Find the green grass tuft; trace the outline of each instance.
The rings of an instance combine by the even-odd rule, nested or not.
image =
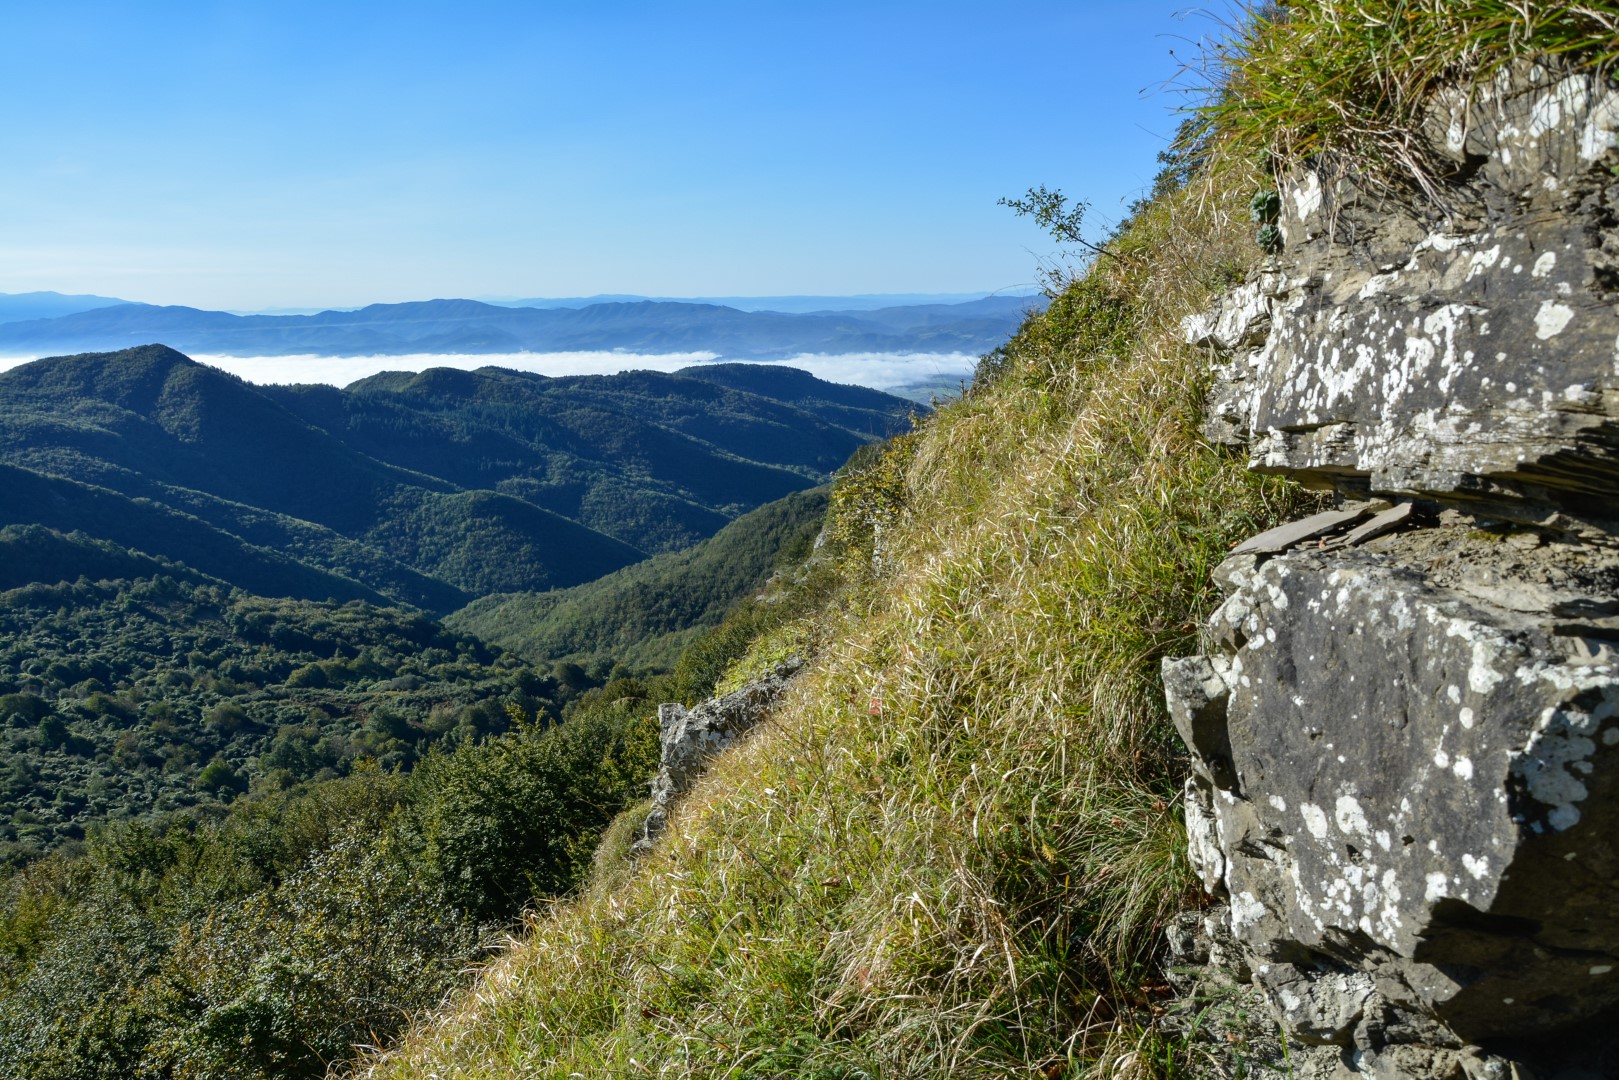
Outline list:
[[[1253,10],[1228,41],[1206,55],[1207,120],[1238,153],[1284,170],[1314,157],[1351,161],[1364,174],[1385,180],[1403,177],[1431,192],[1453,166],[1434,154],[1422,134],[1421,114],[1435,89],[1446,84],[1470,87],[1489,78],[1516,59],[1534,54],[1573,66],[1610,70],[1619,59],[1619,5],[1607,0],[1314,0],[1309,3],[1276,3]]]

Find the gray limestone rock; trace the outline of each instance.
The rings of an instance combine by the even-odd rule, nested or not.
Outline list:
[[[688,710],[676,702],[659,705],[661,766],[651,782],[652,808],[642,836],[631,848],[633,854],[644,854],[666,825],[672,803],[693,786],[714,756],[737,741],[766,716],[793,674],[802,666],[802,660],[795,656],[778,665],[769,677],[749,683],[737,691],[704,702]]]
[[[1191,863],[1218,905],[1219,935],[1178,926],[1175,953],[1254,981],[1300,1052],[1298,1076],[1510,1080],[1619,1076],[1619,133],[1619,83],[1521,62],[1482,86],[1439,93],[1422,134],[1456,169],[1424,194],[1309,170],[1282,185],[1284,253],[1182,329],[1217,365],[1203,431],[1211,442],[1246,452],[1251,467],[1362,501],[1272,530],[1240,544],[1212,576],[1226,598],[1205,629],[1201,655],[1164,662],[1168,709],[1193,758],[1185,811]]]
[[[1363,1059],[1445,1051],[1458,1076],[1486,1075],[1467,1063],[1470,1045],[1504,1039],[1541,1041],[1619,1009],[1619,659],[1607,645],[1619,569],[1619,551],[1565,543],[1519,546],[1457,521],[1330,552],[1298,551],[1259,562],[1249,557],[1225,577],[1232,591],[1209,624],[1208,654],[1164,662],[1164,681],[1172,716],[1195,761],[1186,805],[1191,859],[1207,887],[1229,900],[1229,928],[1247,952],[1256,981],[1298,1040],[1359,1048]]]
[[[1443,205],[1308,172],[1285,186],[1282,219],[1287,254],[1208,314],[1185,322],[1186,337],[1223,354],[1205,430],[1212,442],[1246,446],[1256,469],[1347,492],[1463,499],[1482,511],[1537,522],[1557,514],[1573,523],[1613,524],[1619,513],[1619,180],[1616,176],[1619,89],[1597,77],[1519,65],[1471,93],[1443,94],[1433,109],[1430,136],[1456,160],[1462,181],[1442,189]]]
[[[1232,555],[1279,553],[1306,541],[1318,538],[1357,523],[1377,509],[1386,508],[1387,504],[1360,503],[1338,509],[1324,511],[1277,527],[1249,538],[1233,549]]]

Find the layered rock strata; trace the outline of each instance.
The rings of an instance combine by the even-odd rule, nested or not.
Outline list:
[[[1619,345],[1614,306],[1619,297],[1619,192],[1614,173],[1619,90],[1589,75],[1556,76],[1536,68],[1509,72],[1470,94],[1456,92],[1437,103],[1431,123],[1436,144],[1466,181],[1446,184],[1444,207],[1306,173],[1282,192],[1283,259],[1240,289],[1217,312],[1187,322],[1189,336],[1229,353],[1211,409],[1211,437],[1247,448],[1255,468],[1357,493],[1375,491],[1464,502],[1482,512],[1556,525],[1594,521],[1607,530],[1619,519]]]
[[[1437,101],[1429,132],[1456,167],[1438,197],[1396,197],[1307,173],[1283,191],[1285,254],[1186,331],[1222,357],[1207,434],[1248,454],[1252,468],[1337,490],[1338,508],[1242,544],[1215,575],[1227,597],[1206,628],[1203,654],[1164,663],[1171,714],[1194,757],[1186,809],[1191,858],[1209,891],[1225,903],[1224,929],[1296,1046],[1315,1046],[1318,1075],[1400,1077],[1619,1076],[1619,470],[1619,92],[1595,78],[1520,67],[1466,98],[1458,92]]]

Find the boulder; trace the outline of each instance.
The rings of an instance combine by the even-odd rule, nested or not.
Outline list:
[[[1338,493],[1339,506],[1243,542],[1212,576],[1226,598],[1207,625],[1200,654],[1164,662],[1168,709],[1192,756],[1185,808],[1190,861],[1210,894],[1232,956],[1208,960],[1258,987],[1314,1076],[1467,1079],[1619,1076],[1619,151],[1619,91],[1606,80],[1520,64],[1473,91],[1440,94],[1427,130],[1456,172],[1424,194],[1308,171],[1282,185],[1284,254],[1184,331],[1219,363],[1204,429],[1211,441],[1245,452],[1251,468]]]
[[[1619,1006],[1619,657],[1603,635],[1619,635],[1619,552],[1538,540],[1532,548],[1483,537],[1460,521],[1335,552],[1298,551],[1225,574],[1234,589],[1209,623],[1210,653],[1164,663],[1164,681],[1172,716],[1196,763],[1187,793],[1190,857],[1207,887],[1230,900],[1230,931],[1251,953],[1249,966],[1298,1039],[1347,1045],[1384,1013],[1431,1042],[1459,1046],[1501,1038],[1544,1039]],[[1451,568],[1422,574],[1413,568],[1442,551]]]

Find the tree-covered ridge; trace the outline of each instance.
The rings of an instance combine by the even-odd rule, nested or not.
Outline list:
[[[453,745],[508,728],[512,715],[554,717],[562,702],[587,684],[582,671],[568,688],[420,615],[357,601],[341,604],[255,597],[191,571],[77,537],[9,526],[0,530],[0,553],[21,555],[54,547],[137,577],[28,585],[0,593],[0,735],[8,752],[0,784],[0,851],[9,862],[26,860],[99,824],[192,806],[223,804],[249,788],[272,789],[346,772],[357,758],[369,758],[388,768],[410,765],[429,744]]]
[[[654,552],[684,548],[755,506],[819,483],[857,447],[907,423],[911,405],[891,396],[830,386],[791,370],[763,369],[738,387],[735,373],[665,375],[643,372],[557,379],[493,369],[383,374],[347,387],[255,387],[159,345],[113,353],[53,358],[0,373],[0,524],[42,524],[190,565],[234,585],[267,595],[401,602],[442,613],[490,592],[552,589],[586,582]],[[64,565],[58,579],[73,579],[79,571]]]
[[[589,665],[615,661],[633,670],[668,670],[688,644],[708,628],[716,626],[735,603],[764,584],[774,569],[805,557],[827,510],[827,490],[794,493],[742,516],[715,535],[683,551],[666,553],[568,590],[488,596],[445,618],[446,625],[508,650],[532,662],[567,660]]]
[[[359,576],[389,586],[388,592],[420,607],[431,608],[466,596],[459,590],[416,573],[360,544],[344,542],[334,533],[281,516],[241,510],[247,528],[227,531],[189,511],[205,511],[222,502],[179,492],[170,504],[27,469],[0,464],[0,520],[109,543],[143,557],[183,564],[256,594],[311,599],[366,599],[381,603],[385,594],[360,583]],[[25,569],[17,562],[0,569],[0,581],[10,587],[36,581],[47,583],[73,579],[87,572],[72,549],[58,545],[32,546]],[[320,556],[335,554],[359,569],[352,577],[324,569],[322,559],[303,557],[311,547]],[[8,543],[15,546],[21,536],[38,534],[17,532]],[[278,537],[294,542],[277,544]]]
[[[495,368],[381,373],[338,392],[322,387],[269,388],[287,407],[381,461],[444,478],[461,487],[511,493],[650,551],[675,550],[711,533],[738,512],[821,481],[859,446],[906,426],[910,406],[887,394],[826,383],[791,369],[723,364],[671,374],[644,372],[553,378]],[[759,372],[750,386],[727,385],[727,371],[742,368]],[[806,379],[822,392],[807,392]]]

